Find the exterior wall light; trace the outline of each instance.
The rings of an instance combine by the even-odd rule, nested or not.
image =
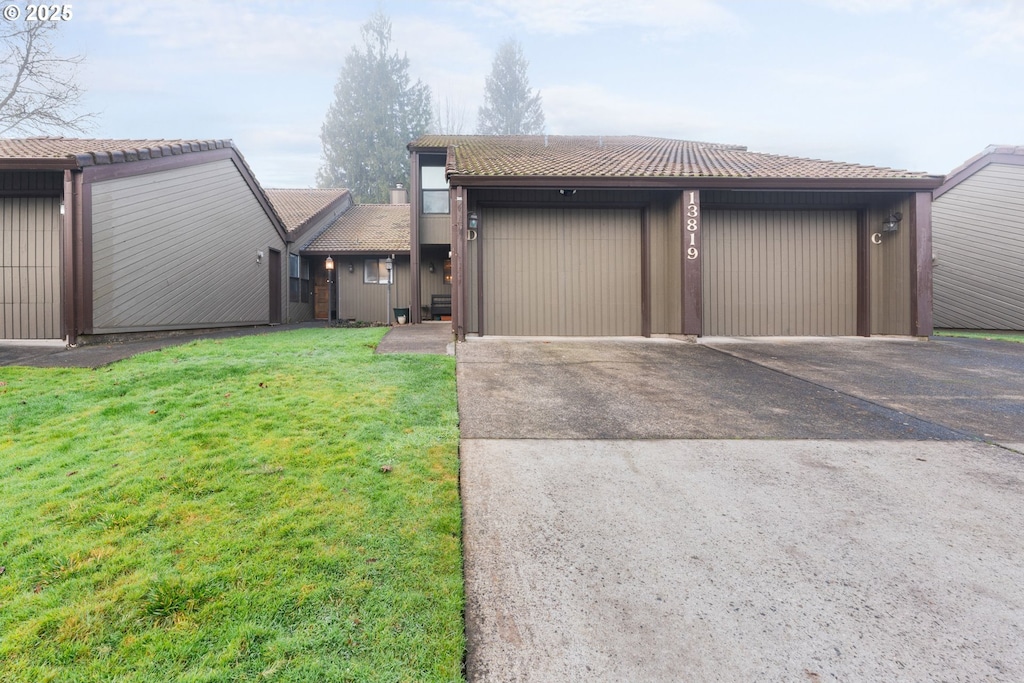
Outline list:
[[[902,213],[898,211],[895,211],[890,213],[881,226],[881,231],[884,233],[892,233],[897,232],[902,218]]]
[[[559,192],[562,196],[570,197],[576,194],[576,189],[560,189]]]
[[[347,269],[349,273],[353,273],[354,271],[354,267],[353,263],[349,262],[347,265]]]
[[[261,264],[264,256],[264,252],[262,250],[258,250],[257,252],[256,261],[257,264]]]
[[[432,261],[428,265],[428,272],[430,273],[434,273],[435,271],[435,267]]]

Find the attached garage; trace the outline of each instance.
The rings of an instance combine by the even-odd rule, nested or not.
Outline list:
[[[451,237],[453,329],[457,337],[480,335],[633,336],[637,335],[756,336],[930,335],[931,331],[931,192],[941,181],[939,177],[894,169],[755,153],[741,146],[640,137],[500,136],[426,136],[410,144],[413,168],[411,263],[414,269],[423,267],[422,249],[437,247],[437,226],[447,218]],[[439,190],[416,185],[428,169],[443,168],[450,188],[447,207],[426,196]]]
[[[703,334],[710,336],[832,336],[857,334],[857,215],[855,211],[791,211],[713,210],[704,213],[703,229],[704,251],[703,274]]]
[[[487,334],[503,335],[614,336],[637,335],[641,333],[640,300],[640,211],[624,209],[523,209],[499,208],[485,211],[486,228],[480,230],[478,238],[483,258],[483,328]]]

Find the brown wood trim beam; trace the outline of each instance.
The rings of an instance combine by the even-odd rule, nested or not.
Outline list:
[[[75,242],[76,277],[75,288],[77,321],[76,326],[79,332],[85,334],[92,334],[93,320],[93,256],[92,233],[92,183],[85,182],[84,173],[76,174],[78,182],[78,192],[80,196],[80,216],[76,216],[76,222],[79,227]]]
[[[942,184],[942,177],[877,179],[869,178],[767,178],[701,177],[697,178],[679,177],[580,177],[534,176],[487,176],[451,175],[449,181],[470,188],[547,189],[668,189],[682,190],[686,188],[699,189],[786,190],[797,191],[844,190],[867,191],[904,191],[933,190]]]
[[[911,245],[911,335],[921,337],[931,336],[933,329],[932,251],[931,214],[931,192],[916,192],[911,199],[910,233]]]
[[[702,228],[702,210],[699,190],[690,189],[682,192],[680,199],[680,232],[682,280],[682,333],[688,335],[702,336],[702,270],[703,252],[701,236]]]
[[[409,193],[410,215],[410,268],[413,275],[410,294],[413,305],[410,309],[411,323],[422,323],[421,307],[423,304],[419,270],[421,261],[420,228],[420,215],[419,168],[420,164],[418,152],[413,151],[410,156],[410,174]]]
[[[77,332],[75,316],[75,259],[75,238],[77,230],[76,216],[79,212],[75,175],[81,175],[65,169],[63,183],[63,200],[65,209],[62,218],[61,290],[62,296],[62,311],[60,333],[71,345],[77,343]]]
[[[455,191],[455,206],[453,250],[453,274],[452,321],[454,333],[458,341],[465,341],[466,335],[466,327],[465,314],[467,303],[466,280],[466,267],[465,258],[468,248],[466,225],[466,200],[464,187],[456,186]]]
[[[870,299],[871,295],[870,282],[870,256],[869,243],[870,237],[867,222],[867,208],[857,210],[857,247],[856,260],[857,301],[856,320],[857,335],[867,337],[871,336],[871,314]]]

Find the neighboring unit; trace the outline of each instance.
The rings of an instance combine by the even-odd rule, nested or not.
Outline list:
[[[933,194],[934,274],[934,319],[936,327],[993,330],[1024,330],[1024,146],[991,146],[948,175],[945,181]]]
[[[298,322],[316,319],[327,320],[329,301],[326,271],[323,267],[323,259],[312,259],[301,252],[301,246],[310,239],[321,233],[354,205],[349,190],[341,188],[317,189],[267,189],[266,193],[287,229],[289,245],[288,250],[288,322]]]
[[[287,240],[285,228],[243,159],[230,141],[64,139],[48,138],[0,139],[0,339],[65,339],[70,345],[105,335],[281,323],[286,277],[283,260]]]
[[[316,318],[338,320],[346,322],[387,323],[396,321],[395,309],[409,309],[413,284],[410,277],[410,210],[405,191],[400,188],[392,191],[392,203],[381,205],[354,205],[318,230],[308,233],[309,237],[297,241],[298,253],[312,266],[317,302]],[[333,263],[333,296],[329,296],[326,284],[327,272],[325,264],[328,257]],[[423,273],[422,280],[429,280],[429,273]]]
[[[895,335],[928,336],[931,332],[931,191],[942,182],[939,177],[893,169],[748,152],[746,147],[644,137],[490,136],[430,136],[411,142],[412,180],[411,268],[421,276],[412,278],[413,321],[419,321],[441,287],[450,294],[454,330],[461,340],[466,334],[489,335]],[[450,274],[441,284],[425,278],[441,262]]]

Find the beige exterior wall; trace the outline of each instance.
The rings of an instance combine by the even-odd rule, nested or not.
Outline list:
[[[92,188],[93,334],[135,331],[269,323],[269,249],[282,250],[281,286],[283,311],[287,310],[287,262],[283,240],[230,158],[204,164],[93,183]],[[258,251],[263,251],[262,262],[257,262]]]
[[[61,229],[60,198],[0,198],[0,339],[61,339],[62,296],[61,291]]]
[[[450,243],[451,235],[451,218],[449,214],[428,214],[420,216],[420,244],[441,244],[446,245]]]
[[[388,287],[385,285],[364,283],[364,260],[370,258],[376,260],[376,256],[342,256],[339,260],[343,263],[353,262],[354,271],[350,274],[345,265],[336,276],[338,281],[337,304],[338,316],[340,320],[352,320],[360,322],[387,322],[389,313],[393,322],[393,308],[410,308],[410,267],[408,257],[396,257],[393,271],[393,280],[390,290],[390,310],[387,306]]]
[[[888,206],[877,206],[866,212],[870,280],[871,333],[883,335],[907,335],[911,333],[911,254],[910,199],[897,196]],[[903,214],[902,224],[896,233],[879,234],[881,224],[893,209]],[[870,241],[871,235],[877,234],[878,245]]]
[[[857,223],[855,211],[807,210],[803,211],[718,209],[703,211],[703,334],[707,336],[804,335],[823,336],[856,335],[857,289]]]
[[[973,329],[1024,330],[1024,166],[991,163],[937,198],[932,205],[934,264],[934,323],[936,327]]]

